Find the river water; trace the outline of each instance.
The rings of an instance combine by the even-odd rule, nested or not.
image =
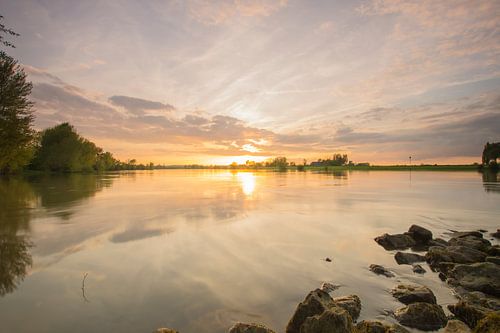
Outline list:
[[[309,291],[328,281],[342,286],[331,295],[358,294],[363,304],[361,319],[385,318],[385,312],[402,306],[387,291],[399,282],[426,283],[436,294],[440,305],[456,302],[452,293],[424,263],[428,273],[422,276],[413,273],[410,266],[398,266],[393,257],[394,252],[386,251],[372,240],[379,234],[404,232],[413,223],[431,229],[435,236],[446,238],[448,230],[495,230],[500,227],[500,184],[497,177],[473,172],[376,171],[368,172],[242,172],[199,170],[157,170],[90,175],[38,176],[0,180],[0,332],[150,332],[159,327],[172,327],[183,333],[224,332],[236,321],[264,323],[278,332],[283,331],[296,306]],[[383,264],[398,275],[393,279],[377,276],[367,269],[371,263]]]

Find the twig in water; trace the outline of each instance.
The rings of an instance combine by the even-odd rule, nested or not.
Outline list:
[[[90,302],[87,298],[85,294],[85,281],[88,275],[88,273],[85,273],[82,281],[82,296],[85,302]]]

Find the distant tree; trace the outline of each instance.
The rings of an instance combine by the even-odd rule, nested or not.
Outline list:
[[[96,171],[100,171],[113,170],[117,169],[118,166],[120,162],[116,159],[114,158],[112,154],[108,152],[104,152],[99,148],[97,153],[95,167]]]
[[[482,161],[483,165],[487,165],[493,162],[497,163],[496,162],[496,160],[500,158],[500,142],[495,143],[491,143],[491,145],[488,141],[484,147],[482,155]]]
[[[276,168],[281,171],[285,171],[287,168],[287,167],[289,164],[286,157],[275,157],[269,164],[269,166],[272,167]]]
[[[4,45],[5,46],[15,48],[15,46],[11,43],[5,39],[5,35],[15,36],[19,36],[19,34],[8,28],[6,28],[4,24],[0,23],[0,43]],[[0,15],[0,21],[3,20],[4,17]]]
[[[33,104],[28,98],[32,89],[32,84],[26,80],[26,74],[14,59],[1,50],[0,52],[0,173],[9,173],[17,171],[26,165],[30,161],[33,151],[33,141],[35,133],[32,127],[34,117],[32,108]],[[3,33],[5,28],[0,24],[0,29]],[[6,45],[4,40],[0,38],[0,42]]]
[[[51,128],[44,130],[41,135],[40,145],[35,155],[34,164],[35,168],[43,170],[63,172],[81,172],[79,171],[89,172],[94,170],[99,154],[101,150],[92,143],[79,135],[69,123],[64,123]]]

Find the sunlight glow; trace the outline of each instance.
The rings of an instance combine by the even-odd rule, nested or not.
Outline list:
[[[245,172],[238,172],[237,175],[238,181],[241,183],[242,189],[245,195],[250,196],[254,193],[255,188],[256,184],[256,178],[254,174],[253,173]]]

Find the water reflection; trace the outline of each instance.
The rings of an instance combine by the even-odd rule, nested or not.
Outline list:
[[[500,173],[496,172],[487,171],[483,171],[482,174],[483,186],[486,192],[495,192],[500,193],[500,181],[499,177]]]
[[[241,184],[242,190],[245,195],[250,196],[252,195],[255,189],[256,183],[256,178],[254,174],[255,173],[247,172],[239,172],[235,175],[237,176],[238,180]]]

